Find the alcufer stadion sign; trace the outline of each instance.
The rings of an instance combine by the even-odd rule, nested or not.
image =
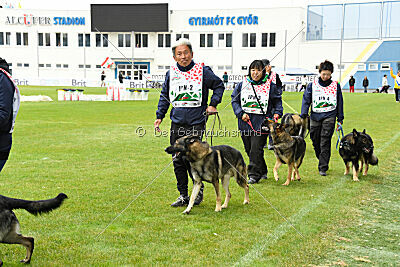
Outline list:
[[[51,25],[80,26],[84,26],[85,24],[85,17],[53,17],[35,16],[31,14],[23,14],[23,16],[7,16],[6,19],[5,24],[8,25],[24,25],[28,26],[39,25]]]

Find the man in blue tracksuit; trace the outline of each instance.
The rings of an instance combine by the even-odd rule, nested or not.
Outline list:
[[[170,115],[171,122],[170,137],[170,144],[173,145],[178,138],[192,134],[202,136],[205,129],[206,118],[205,114],[215,114],[217,105],[221,102],[225,87],[221,79],[215,75],[209,67],[202,64],[193,62],[193,55],[192,46],[188,39],[181,38],[172,48],[173,57],[177,64],[171,67],[166,75],[159,101],[154,126],[157,131],[159,131],[159,127],[169,108],[170,104],[173,106]],[[174,170],[177,181],[177,188],[180,193],[179,197],[171,206],[175,207],[184,206],[189,203],[188,188],[188,173],[191,177],[189,162],[179,157],[174,160]],[[203,185],[195,201],[195,205],[200,204],[203,198]],[[213,91],[209,105],[207,105],[209,89]]]
[[[308,85],[303,95],[301,113],[300,117],[305,118],[309,111],[310,106],[311,104],[310,127],[310,137],[312,141],[315,153],[319,161],[318,169],[321,176],[326,176],[326,173],[329,167],[329,162],[331,154],[331,141],[335,128],[336,117],[338,123],[342,124],[344,119],[343,108],[343,99],[340,84],[336,81],[331,81],[331,76],[333,72],[333,64],[326,60],[320,64],[319,69],[320,77],[316,78],[313,82]]]
[[[2,170],[5,164],[8,159],[12,144],[12,134],[16,117],[17,115],[20,103],[20,94],[18,88],[14,83],[11,76],[8,64],[4,59],[0,58],[0,171]]]
[[[246,152],[249,157],[248,174],[249,179],[247,183],[251,184],[258,183],[260,179],[266,179],[268,170],[264,158],[264,147],[266,143],[268,134],[261,133],[261,127],[266,118],[274,118],[276,121],[283,113],[281,91],[277,86],[274,79],[266,74],[266,70],[263,61],[259,60],[255,60],[250,64],[248,76],[241,82],[237,85],[232,94],[232,106],[234,113],[238,119],[238,126]],[[256,96],[260,100],[256,102]]]

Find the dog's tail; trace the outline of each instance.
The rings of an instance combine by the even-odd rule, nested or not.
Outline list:
[[[236,180],[239,186],[243,187],[244,188],[247,184],[247,167],[244,161],[243,156],[236,166],[236,169],[238,172],[236,176]]]
[[[3,195],[7,208],[11,210],[16,209],[24,209],[28,211],[30,213],[35,215],[43,213],[47,213],[59,207],[60,207],[64,200],[64,199],[68,198],[66,194],[62,193],[61,192],[58,196],[52,199],[35,201],[24,200],[5,197]]]
[[[372,154],[369,159],[369,161],[368,159],[369,164],[374,165],[378,165],[378,159],[376,155],[372,153]]]

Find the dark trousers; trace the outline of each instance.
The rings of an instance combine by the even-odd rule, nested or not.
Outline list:
[[[364,86],[364,93],[367,93],[367,86]]]
[[[382,92],[388,93],[388,90],[389,86],[383,86],[381,89],[380,93],[384,93]]]
[[[248,177],[256,180],[260,179],[262,175],[267,174],[268,170],[265,162],[264,155],[264,147],[267,141],[267,135],[263,134],[259,134],[252,132],[251,133],[246,131],[241,133],[241,137],[244,144],[245,151],[249,158],[248,171]]]
[[[394,90],[395,94],[395,98],[397,102],[400,101],[400,89],[396,89],[396,87]]]
[[[310,137],[312,141],[316,157],[319,159],[318,170],[326,172],[329,168],[329,162],[331,154],[331,142],[332,136],[334,132],[335,126],[335,117],[331,117],[321,120],[323,121],[317,121],[311,120],[310,127]]]
[[[177,188],[181,195],[186,196],[188,195],[188,175],[193,179],[191,172],[191,168],[189,162],[181,157],[177,157],[173,162],[174,170],[177,181]],[[192,135],[196,135],[202,137],[205,129],[205,123],[190,126],[188,125],[179,125],[172,122],[171,121],[170,138],[170,144],[173,145],[176,140],[184,136]]]

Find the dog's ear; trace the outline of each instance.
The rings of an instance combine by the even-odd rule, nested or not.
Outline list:
[[[366,130],[364,128],[363,130],[363,134],[366,134]]]
[[[356,129],[353,129],[353,136],[356,137],[358,136],[358,133]]]

